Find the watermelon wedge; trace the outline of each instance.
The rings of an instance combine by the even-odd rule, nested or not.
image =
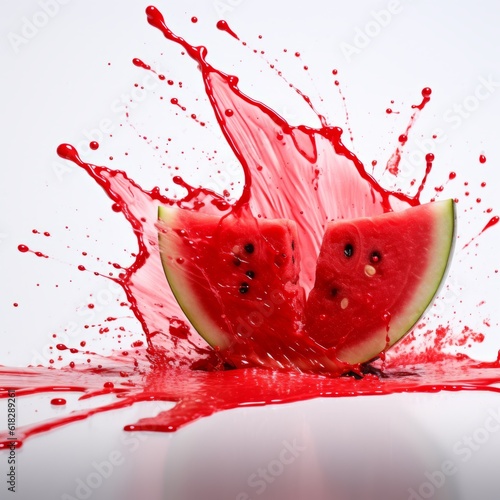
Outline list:
[[[327,226],[317,263],[315,284],[306,301],[303,288],[299,285],[300,265],[299,243],[295,222],[283,219],[269,220],[227,215],[222,217],[173,208],[159,207],[159,239],[162,264],[173,293],[189,321],[198,332],[219,354],[222,360],[236,367],[256,366],[341,373],[375,358],[403,337],[414,325],[432,301],[445,275],[454,240],[455,214],[453,200],[446,200],[368,218],[330,222]]]
[[[212,346],[217,349],[225,361],[239,367],[253,364],[277,367],[289,366],[287,351],[291,348],[283,339],[301,329],[305,299],[302,289],[298,284],[300,258],[298,252],[296,224],[288,220],[262,220],[251,217],[237,218],[231,214],[223,217],[197,213],[179,209],[159,207],[159,243],[163,267],[172,291],[184,313],[198,333]]]
[[[432,301],[445,274],[454,242],[455,216],[454,204],[452,199],[413,207],[400,212],[392,212],[370,218],[332,222],[327,226],[317,264],[315,285],[308,297],[305,314],[306,318],[306,329],[310,337],[327,349],[334,349],[338,359],[351,364],[363,363],[376,357],[403,337],[415,324]]]

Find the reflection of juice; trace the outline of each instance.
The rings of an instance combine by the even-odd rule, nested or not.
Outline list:
[[[295,401],[321,396],[338,396],[461,389],[465,387],[497,391],[493,384],[500,379],[498,363],[477,363],[467,358],[447,355],[440,350],[451,333],[446,326],[428,335],[434,344],[430,350],[415,353],[411,341],[417,333],[401,346],[398,352],[385,361],[385,378],[381,377],[378,365],[360,381],[350,377],[330,378],[304,374],[256,370],[206,371],[210,352],[184,322],[165,280],[158,255],[156,218],[158,205],[177,204],[185,209],[209,209],[215,213],[240,212],[243,206],[249,206],[254,217],[288,218],[298,222],[303,258],[302,286],[309,291],[314,277],[314,267],[325,222],[332,219],[368,216],[419,204],[421,194],[432,165],[432,155],[428,156],[425,174],[413,197],[384,189],[366,171],[359,159],[342,144],[340,128],[330,127],[320,115],[321,128],[292,127],[272,110],[242,94],[237,87],[238,80],[215,69],[206,62],[206,48],[192,46],[171,32],[156,9],[147,9],[149,23],[160,29],[166,38],[179,44],[199,64],[208,97],[224,135],[244,169],[245,184],[241,198],[231,203],[231,193],[220,195],[204,189],[190,186],[179,176],[173,180],[188,191],[181,201],[174,201],[161,194],[158,187],[147,192],[124,173],[84,162],[72,146],[60,145],[58,154],[82,167],[103,189],[113,201],[113,211],[122,212],[137,237],[139,250],[132,265],[126,269],[114,264],[116,274],[104,276],[123,287],[132,310],[144,331],[147,346],[134,345],[105,359],[95,357],[91,367],[74,365],[68,358],[69,368],[58,370],[34,369],[1,371],[2,387],[18,387],[17,396],[54,390],[81,391],[88,397],[112,393],[121,395],[115,403],[19,431],[18,439],[103,411],[154,399],[179,402],[175,408],[156,417],[141,421],[127,428],[172,431],[194,420],[221,410],[244,405]],[[480,335],[464,329],[459,342],[480,341]],[[388,168],[397,175],[398,152]],[[415,106],[421,110],[431,93],[424,88],[422,104]],[[135,65],[149,71],[151,67],[135,59]],[[493,226],[499,219],[493,216],[484,229]],[[27,254],[29,247],[20,245],[19,250]],[[205,370],[190,370],[192,366],[204,366]],[[63,346],[59,349],[70,355]]]

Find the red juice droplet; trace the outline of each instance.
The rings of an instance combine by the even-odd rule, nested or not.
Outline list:
[[[481,232],[483,232],[492,227],[496,225],[499,221],[499,216],[493,216],[489,221],[484,227]]]
[[[479,161],[482,165],[483,164],[486,162],[486,158],[485,155],[480,155],[479,157]]]
[[[21,245],[18,245],[18,250],[23,253],[25,253],[29,251],[29,247],[23,244],[19,244]]]
[[[424,109],[425,105],[430,101],[430,97],[432,92],[431,88],[427,87],[422,90],[421,95],[422,93],[423,98],[422,102],[418,105],[412,105],[412,108],[415,108],[420,110]]]
[[[229,27],[228,23],[224,20],[219,20],[216,25],[216,26],[219,30],[227,32],[229,34],[236,39],[239,40],[239,38],[233,30]]]
[[[71,161],[79,166],[83,166],[84,164],[80,158],[76,149],[72,145],[68,144],[62,144],[58,146],[57,151],[58,156],[64,159]]]
[[[476,240],[476,238],[483,234],[484,232],[499,223],[499,216],[493,216],[478,234],[468,241],[463,247],[463,249],[467,248],[472,242]],[[486,212],[489,213],[492,211],[488,209],[487,208]],[[464,193],[467,195],[470,193]]]
[[[95,141],[91,141],[89,145],[90,149],[95,150],[97,150],[99,147],[99,143]]]
[[[66,405],[67,401],[63,398],[53,398],[50,402],[51,405],[56,406],[62,406]]]
[[[197,23],[198,22],[198,18],[194,16],[191,18],[191,22],[193,23]]]
[[[151,66],[145,63],[140,59],[138,58],[134,58],[132,61],[132,62],[135,66],[140,67],[144,69],[149,70],[151,69]]]

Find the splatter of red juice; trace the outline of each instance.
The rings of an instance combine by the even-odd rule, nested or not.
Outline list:
[[[121,286],[125,292],[129,306],[143,329],[145,345],[135,344],[132,356],[119,351],[98,360],[97,366],[71,364],[66,368],[0,368],[0,396],[7,397],[10,389],[15,389],[17,397],[50,392],[78,392],[85,399],[112,392],[117,395],[116,401],[106,405],[79,411],[38,424],[17,428],[16,445],[20,446],[26,438],[98,413],[128,406],[140,401],[170,401],[177,404],[172,409],[127,426],[126,430],[149,430],[171,432],[193,421],[220,411],[242,406],[283,403],[313,398],[377,394],[471,390],[500,391],[494,384],[500,381],[499,362],[479,363],[465,356],[445,354],[441,348],[451,333],[445,329],[436,338],[435,347],[417,356],[412,352],[412,335],[408,336],[398,350],[388,352],[383,361],[368,367],[360,367],[356,376],[339,377],[294,371],[273,371],[255,368],[232,370],[222,368],[214,354],[188,325],[169,289],[160,263],[156,222],[158,205],[176,205],[184,209],[242,216],[294,219],[298,225],[304,259],[301,283],[307,292],[313,284],[315,263],[325,225],[328,220],[373,215],[417,205],[434,158],[428,157],[425,173],[414,196],[384,189],[365,169],[363,163],[342,143],[342,129],[327,124],[318,116],[320,127],[291,126],[269,107],[248,97],[239,90],[237,77],[223,73],[209,64],[205,47],[191,45],[168,28],[161,13],[154,7],[147,7],[147,20],[170,41],[178,44],[198,64],[208,98],[223,134],[241,165],[245,181],[242,196],[231,205],[224,197],[207,189],[192,186],[179,176],[175,182],[186,190],[184,197],[174,200],[160,193],[159,187],[147,191],[122,171],[87,163],[70,144],[60,144],[58,154],[81,168],[98,184],[129,223],[139,245],[133,263],[112,276],[101,276]],[[406,138],[415,119],[430,97],[430,88],[422,91],[423,98],[404,133]],[[400,152],[399,147],[386,167],[397,176]],[[150,66],[137,58],[133,64],[149,71]],[[0,435],[0,447],[9,446],[8,436]],[[19,245],[20,253],[32,253],[26,245]],[[473,338],[471,332],[463,331],[463,339]]]

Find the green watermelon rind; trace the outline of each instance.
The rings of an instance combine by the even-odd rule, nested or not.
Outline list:
[[[435,219],[433,244],[430,248],[433,256],[414,293],[414,300],[410,300],[405,308],[401,310],[391,318],[389,333],[389,342],[383,340],[387,334],[385,328],[373,334],[365,341],[344,349],[340,348],[336,351],[337,357],[344,362],[352,364],[366,363],[374,359],[398,342],[412,329],[432,304],[442,285],[445,281],[451,261],[455,242],[456,224],[456,214],[454,201],[451,199],[442,201],[430,203],[424,206],[432,212]]]
[[[176,243],[180,239],[171,229],[179,226],[181,210],[160,206],[158,206],[158,218],[162,226],[158,234],[161,260],[165,275],[172,292],[181,309],[193,327],[205,341],[213,347],[227,349],[231,344],[230,336],[219,327],[206,313],[202,305],[185,291],[192,289],[192,284],[183,271],[176,259],[183,256],[180,248]],[[203,220],[203,215],[199,214],[200,220]]]

